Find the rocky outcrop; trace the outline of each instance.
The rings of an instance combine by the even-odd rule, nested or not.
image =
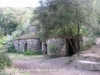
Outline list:
[[[96,62],[100,62],[100,55],[93,53],[84,53],[86,54],[81,54],[80,57],[81,60],[86,60]]]
[[[92,53],[85,53],[87,54],[82,54],[81,53],[80,58],[77,62],[77,68],[86,70],[95,71],[100,71],[100,55]]]
[[[89,61],[85,60],[79,60],[77,64],[78,66],[77,67],[82,69],[94,71],[98,71],[100,66],[100,63],[96,62]]]

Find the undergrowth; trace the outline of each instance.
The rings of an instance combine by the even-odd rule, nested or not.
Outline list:
[[[41,55],[42,53],[41,49],[40,51],[34,51],[26,50],[28,51],[24,52],[24,55]]]
[[[5,69],[7,67],[11,67],[12,66],[12,62],[6,53],[7,52],[0,51],[0,70]]]

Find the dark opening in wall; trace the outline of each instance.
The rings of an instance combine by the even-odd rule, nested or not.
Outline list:
[[[68,55],[71,56],[75,54],[73,50],[72,46],[74,47],[74,43],[73,39],[70,39],[70,42],[67,38],[66,43],[68,43]],[[72,44],[72,45],[71,45],[71,44]]]
[[[25,43],[25,45],[24,50],[27,51],[27,43]]]
[[[47,44],[44,44],[44,54],[47,54]]]
[[[18,42],[18,50],[19,52],[19,48],[20,44]]]

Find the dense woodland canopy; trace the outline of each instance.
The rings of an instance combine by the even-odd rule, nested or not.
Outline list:
[[[67,35],[65,34],[72,36],[72,35],[76,35],[78,32],[78,27],[81,27],[83,25],[86,27],[95,27],[95,25],[98,25],[98,21],[97,21],[98,19],[97,14],[99,7],[99,0],[40,0],[40,6],[36,8],[35,13],[37,14],[36,18],[40,23],[42,25],[43,31],[44,32],[42,32],[45,37],[47,36],[48,38],[51,34],[51,36],[54,35]],[[69,34],[74,33],[71,35]]]
[[[17,28],[21,26],[25,23],[29,21],[32,15],[33,8],[18,8],[4,7],[0,7],[0,27],[2,28],[2,32],[4,32],[4,35],[10,34],[16,30]]]
[[[79,52],[80,48],[80,43],[79,43],[81,38],[80,36],[84,34],[84,31],[88,29],[88,31],[91,31],[87,34],[91,34],[89,33],[92,32],[93,33],[96,28],[100,28],[98,21],[98,17],[97,17],[99,13],[98,14],[99,4],[100,1],[98,0],[40,0],[40,6],[36,8],[34,12],[35,12],[36,15],[35,20],[36,18],[39,22],[41,26],[42,30],[43,31],[39,33],[40,37],[44,40],[45,40],[50,37],[59,37],[63,36],[68,38],[70,42],[70,38],[71,36],[74,40],[76,47],[76,48]]]

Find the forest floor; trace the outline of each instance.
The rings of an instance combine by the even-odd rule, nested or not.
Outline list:
[[[30,56],[26,56],[22,54],[9,54],[9,55],[12,60],[14,64],[14,68],[20,70],[14,73],[13,71],[11,75],[100,75],[100,71],[88,71],[80,69],[79,70],[76,66],[75,68],[75,63],[77,60],[78,54],[71,57],[62,57],[54,58],[50,58],[46,55],[40,55]],[[95,53],[100,54],[100,38],[98,38],[96,43],[98,43],[87,50],[80,52],[79,54],[85,53],[89,52],[87,53]],[[9,73],[11,72],[9,71],[8,71]],[[24,74],[21,74],[22,73]]]

